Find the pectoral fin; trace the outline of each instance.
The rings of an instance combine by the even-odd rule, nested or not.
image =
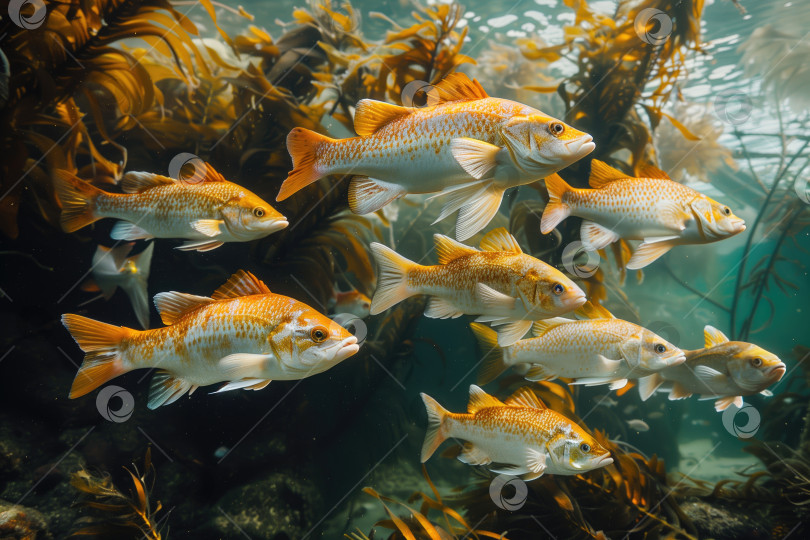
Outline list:
[[[655,238],[650,238],[641,243],[636,249],[626,266],[627,269],[634,270],[643,268],[655,261],[677,245],[674,240],[662,240]],[[679,238],[677,237],[668,237],[671,238]]]
[[[469,465],[487,465],[493,462],[491,458],[483,451],[469,442],[464,442],[463,452],[458,456],[458,460]]]
[[[696,367],[694,371],[695,376],[707,385],[711,386],[712,385],[721,384],[725,382],[727,378],[726,375],[710,367],[701,365]]]
[[[135,224],[124,221],[118,221],[111,231],[110,235],[112,239],[130,241],[142,239],[151,239],[155,236]]]
[[[458,240],[462,241],[474,235],[488,224],[498,211],[504,192],[504,188],[495,187],[494,182],[490,181],[482,181],[447,188],[435,196],[447,196],[446,202],[434,224],[442,220],[456,211],[460,209],[456,226],[456,236]]]
[[[353,213],[361,215],[375,212],[388,204],[392,201],[406,194],[405,189],[397,184],[363,176],[355,176],[350,182],[348,198],[349,206]]]
[[[531,479],[537,478],[543,474],[546,469],[546,457],[545,453],[533,448],[528,448],[526,452],[527,466],[530,472]]]
[[[461,167],[471,176],[476,179],[483,179],[496,165],[496,157],[501,147],[476,139],[465,137],[460,137],[452,140],[450,144],[451,153]]]
[[[533,321],[527,320],[520,320],[497,327],[498,341],[498,345],[501,347],[507,347],[514,344],[521,339],[528,333],[532,326]]]
[[[198,232],[212,238],[218,236],[221,232],[220,227],[225,224],[224,220],[210,219],[199,219],[191,222],[191,227]]]
[[[224,380],[235,381],[240,381],[247,379],[266,380],[266,378],[261,376],[265,369],[267,362],[276,358],[273,354],[236,353],[224,357],[219,360],[218,366]]]
[[[516,298],[501,293],[490,287],[482,283],[476,284],[476,296],[486,311],[499,311],[501,312],[514,310]]]
[[[615,242],[620,238],[618,234],[607,228],[594,222],[586,220],[582,222],[580,233],[581,239],[583,246],[586,251],[594,251],[602,249]]]

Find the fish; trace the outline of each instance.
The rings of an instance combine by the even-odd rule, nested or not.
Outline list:
[[[336,290],[330,304],[330,309],[334,314],[343,313],[347,313],[363,319],[370,315],[371,300],[366,295],[356,290],[352,290],[343,292]]]
[[[530,388],[522,387],[503,403],[475,385],[471,385],[468,413],[452,413],[443,408],[436,400],[424,393],[420,394],[427,410],[428,425],[421,453],[421,462],[425,463],[447,438],[456,438],[465,441],[459,460],[467,464],[487,466],[495,474],[521,475],[524,480],[532,480],[545,474],[560,475],[576,475],[609,465],[613,462],[610,452],[582,427],[561,414],[547,408]]]
[[[142,328],[149,328],[149,306],[147,284],[154,247],[154,243],[150,243],[143,251],[131,257],[128,256],[133,246],[132,242],[111,248],[99,245],[92,259],[91,271],[94,283],[104,298],[108,300],[119,287],[128,295],[138,321]]]
[[[497,212],[506,189],[535,182],[577,161],[595,149],[592,137],[534,108],[513,101],[490,97],[477,81],[461,73],[453,73],[428,91],[428,107],[405,107],[365,98],[357,104],[354,125],[358,137],[336,139],[299,127],[290,130],[286,142],[294,167],[281,187],[276,200],[283,201],[306,186],[329,174],[352,174],[348,197],[350,209],[357,214],[372,213],[406,194],[441,194],[446,200],[437,222],[460,210],[456,226],[456,238],[462,241],[474,235],[488,224]]]
[[[166,327],[141,331],[105,323],[74,314],[64,314],[61,321],[86,355],[68,394],[71,399],[83,396],[116,377],[136,369],[159,368],[150,385],[148,408],[152,409],[172,403],[201,386],[227,382],[217,392],[240,389],[261,390],[273,380],[299,380],[327,370],[358,352],[357,339],[344,328],[305,304],[289,297],[271,293],[267,286],[251,273],[240,270],[209,297],[171,291],[157,294],[153,300]]]
[[[504,346],[510,345],[525,335],[534,320],[557,316],[575,310],[586,302],[585,293],[571,280],[555,268],[523,252],[515,238],[502,227],[489,232],[481,241],[480,250],[467,246],[438,233],[434,237],[439,265],[423,266],[409,260],[382,244],[371,242],[370,247],[378,266],[378,285],[372,299],[370,314],[377,314],[411,296],[422,294],[431,296],[424,316],[431,318],[456,318],[464,314],[480,316],[476,320],[501,326],[498,332],[498,343]]]
[[[650,428],[648,424],[644,421],[640,419],[631,419],[626,422],[630,428],[638,432],[647,432]]]
[[[287,219],[261,198],[241,186],[227,181],[207,163],[204,176],[186,181],[146,172],[130,172],[125,174],[120,183],[121,193],[106,192],[82,180],[65,170],[55,170],[54,175],[56,194],[62,206],[61,223],[65,232],[74,232],[102,218],[116,218],[121,220],[111,230],[112,239],[128,241],[156,238],[176,238],[188,240],[177,249],[184,250],[207,251],[220,247],[226,242],[245,242],[265,237],[288,226]]]
[[[586,251],[600,250],[620,239],[642,241],[627,264],[627,269],[640,269],[648,265],[677,245],[712,243],[737,235],[745,230],[745,221],[736,216],[729,207],[669,178],[666,173],[652,166],[642,169],[642,178],[634,178],[598,160],[592,160],[589,182],[592,189],[579,189],[571,187],[558,174],[545,179],[550,199],[541,219],[541,232],[546,235],[570,215],[583,218],[579,236]]]
[[[575,379],[571,384],[597,385],[609,384],[611,390],[622,388],[633,378],[658,384],[661,379],[660,370],[683,363],[686,359],[684,352],[653,332],[633,323],[615,318],[604,307],[588,305],[579,313],[598,314],[599,318],[577,320],[554,318],[534,322],[532,326],[532,338],[522,339],[507,347],[499,346],[494,331],[483,325],[472,322],[470,326],[484,355],[478,379],[480,385],[495,379],[509,367],[518,365],[529,366],[523,376],[529,381],[539,381],[560,378]]]
[[[657,385],[639,386],[640,398],[645,401],[658,389],[669,390],[669,400],[683,399],[695,394],[701,395],[701,399],[715,399],[715,410],[720,412],[732,405],[741,408],[743,404],[743,396],[758,394],[769,396],[773,394],[766,388],[779,381],[786,372],[786,366],[777,356],[756,345],[745,342],[731,341],[721,331],[707,324],[704,328],[704,348],[696,350],[686,351],[686,362],[679,366],[666,369],[661,372],[662,378]]]

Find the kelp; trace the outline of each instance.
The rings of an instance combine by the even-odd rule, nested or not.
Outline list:
[[[125,468],[132,482],[128,495],[114,485],[109,475],[96,476],[85,469],[81,469],[72,474],[70,484],[83,495],[77,505],[91,512],[91,515],[80,517],[76,524],[78,528],[71,536],[92,536],[98,538],[145,538],[149,540],[160,540],[167,536],[161,532],[162,523],[168,514],[158,519],[157,514],[163,509],[160,502],[152,503],[151,496],[155,481],[156,473],[151,460],[151,448],[147,448],[144,458],[142,473],[133,463],[132,469]]]

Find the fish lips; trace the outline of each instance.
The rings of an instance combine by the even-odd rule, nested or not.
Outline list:
[[[603,467],[612,464],[614,460],[608,452],[595,460],[594,465],[595,468]]]
[[[771,380],[775,382],[779,380],[783,377],[786,372],[786,367],[784,363],[779,363],[771,368],[766,372],[766,376]]]
[[[355,354],[359,351],[360,346],[357,342],[357,338],[355,336],[351,336],[345,339],[341,342],[340,347],[335,355],[334,360],[337,362],[341,362],[346,359]]]
[[[583,305],[587,302],[587,298],[584,292],[580,292],[579,294],[571,296],[563,301],[563,306],[568,310],[572,311],[577,309]]]
[[[571,154],[574,161],[581,159],[592,152],[596,146],[591,135],[585,133],[583,136],[565,143],[566,148]]]

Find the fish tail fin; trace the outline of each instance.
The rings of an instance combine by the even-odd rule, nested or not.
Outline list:
[[[419,265],[402,256],[386,246],[374,242],[370,246],[378,267],[378,284],[371,303],[370,314],[374,315],[382,312],[394,305],[409,297],[413,294],[409,289],[407,284],[409,271]]]
[[[543,213],[541,220],[541,232],[546,235],[553,230],[556,226],[571,214],[570,206],[562,201],[563,194],[573,189],[557,174],[555,173],[545,178],[545,183],[549,196],[549,201]]]
[[[293,163],[293,170],[289,172],[287,179],[283,182],[276,198],[277,201],[285,200],[300,190],[329,173],[319,165],[316,154],[321,144],[332,142],[331,138],[301,127],[295,127],[289,133],[286,140],[287,148]]]
[[[444,432],[444,419],[449,413],[434,399],[424,393],[420,393],[426,408],[428,419],[428,424],[424,441],[421,453],[421,462],[425,463],[448,436]]]
[[[498,335],[496,331],[480,323],[471,323],[470,327],[474,334],[484,357],[482,363],[477,379],[478,384],[482,385],[492,381],[505,371],[507,367],[504,361],[504,350],[498,344]]]
[[[95,200],[103,191],[80,179],[68,171],[62,170],[54,170],[54,184],[57,197],[62,206],[61,219],[60,217],[62,227],[65,232],[74,232],[100,219],[94,212]]]
[[[69,397],[73,399],[89,393],[110,380],[129,371],[124,365],[120,352],[120,345],[122,340],[136,332],[128,328],[111,325],[73,314],[64,314],[62,318],[62,322],[81,349],[87,353],[83,362],[72,384]]]

